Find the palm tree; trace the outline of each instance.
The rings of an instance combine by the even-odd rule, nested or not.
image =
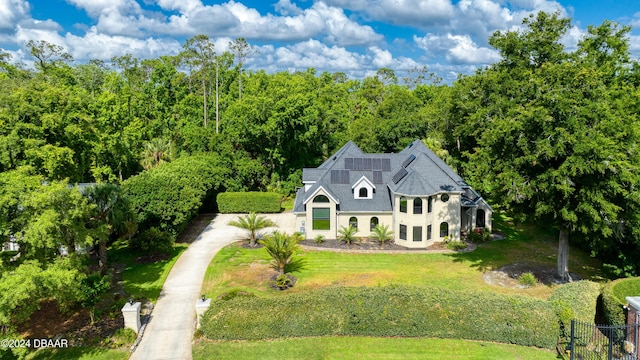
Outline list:
[[[289,235],[279,231],[275,231],[274,233],[265,237],[266,238],[258,242],[262,244],[273,260],[271,265],[274,270],[278,271],[278,275],[285,275],[285,270],[289,264],[296,262],[292,258],[294,254],[299,248],[298,243],[300,237],[295,234],[293,235]]]
[[[355,234],[358,230],[351,225],[350,224],[348,228],[347,228],[343,226],[341,228],[339,231],[340,234],[339,239],[345,242],[350,245],[356,239]]]
[[[379,241],[380,241],[381,245],[382,245],[386,244],[384,243],[393,239],[393,231],[389,231],[389,228],[387,224],[383,226],[379,224],[380,225],[376,225],[372,231],[372,233],[371,237]]]
[[[250,213],[244,216],[239,217],[237,221],[235,220],[228,223],[228,225],[240,228],[248,231],[249,235],[250,247],[256,247],[256,237],[257,231],[269,227],[273,227],[277,226],[274,222],[270,220],[263,216],[258,216],[254,213]]]
[[[120,187],[113,184],[104,183],[95,185],[87,188],[84,192],[90,202],[96,205],[95,211],[91,219],[96,224],[96,228],[102,228],[98,236],[98,250],[100,271],[104,275],[106,270],[107,258],[107,243],[112,234],[116,234],[119,236],[129,235],[135,231],[135,214],[131,208],[129,203],[123,195]]]
[[[144,151],[140,163],[146,171],[166,161],[171,161],[171,146],[170,141],[167,141],[161,138],[154,138],[145,144]]]

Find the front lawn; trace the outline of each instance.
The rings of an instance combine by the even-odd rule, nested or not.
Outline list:
[[[265,341],[218,341],[198,340],[193,347],[193,360],[204,359],[232,360],[239,359],[407,359],[436,360],[445,359],[456,360],[517,359],[538,360],[557,359],[555,352],[546,350],[512,345],[452,339],[421,338],[381,338],[359,337],[317,337],[273,340]]]
[[[287,293],[313,290],[332,285],[355,286],[380,286],[392,284],[428,285],[460,290],[476,290],[525,295],[545,299],[553,292],[554,286],[540,284],[530,288],[522,289],[501,287],[487,284],[483,279],[483,272],[513,263],[524,262],[540,266],[555,268],[557,243],[553,235],[532,228],[514,227],[506,217],[498,217],[494,223],[505,235],[505,239],[482,244],[475,251],[467,253],[432,254],[419,253],[413,254],[363,254],[308,250],[301,252],[300,256],[306,261],[306,268],[296,275],[299,282]],[[234,289],[248,291],[265,296],[285,295],[268,288],[269,278],[273,273],[269,266],[269,257],[264,249],[246,249],[235,243],[222,249],[213,259],[205,276],[203,292],[213,298]],[[600,264],[580,250],[572,248],[570,256],[570,271],[588,279],[601,280]]]

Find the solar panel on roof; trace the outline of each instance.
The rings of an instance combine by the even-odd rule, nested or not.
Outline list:
[[[382,184],[383,182],[382,171],[373,171],[373,183],[376,184]]]
[[[353,170],[362,170],[363,164],[362,158],[354,158],[354,166]]]
[[[332,184],[349,184],[350,182],[350,174],[349,170],[331,170],[331,180],[330,180]]]
[[[416,156],[413,154],[412,154],[403,162],[402,167],[405,168],[414,160],[416,159]]]
[[[391,168],[390,159],[381,159],[382,170],[385,171],[391,171]]]
[[[330,180],[332,184],[336,184],[339,183],[340,175],[340,170],[331,170],[331,180]]]
[[[400,181],[408,174],[407,170],[403,167],[393,176],[392,181],[396,184]]]
[[[341,183],[344,184],[349,184],[350,182],[350,174],[349,170],[341,170]]]
[[[363,166],[362,170],[368,170],[368,171],[372,170],[372,159],[370,158],[363,158]]]
[[[381,159],[379,158],[373,158],[372,161],[372,170],[381,170],[382,168]]]
[[[352,158],[345,158],[345,169],[349,169],[349,170],[353,169],[354,165],[354,159]]]

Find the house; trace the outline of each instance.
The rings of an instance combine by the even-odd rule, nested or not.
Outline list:
[[[317,168],[303,168],[303,187],[298,190],[293,211],[296,216],[296,227],[309,239],[321,235],[328,239],[338,239],[340,228],[352,226],[357,229],[356,237],[369,237],[375,225],[388,225],[393,232],[396,244],[412,248],[425,248],[444,239],[459,240],[462,232],[469,232],[476,228],[491,229],[492,209],[483,198],[444,162],[417,139],[399,153],[366,154],[351,140]]]

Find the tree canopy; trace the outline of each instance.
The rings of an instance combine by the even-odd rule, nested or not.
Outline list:
[[[554,14],[540,13],[525,20],[526,29],[521,32],[512,31],[494,34],[489,42],[500,51],[503,58],[500,62],[469,77],[461,79],[455,88],[453,110],[458,124],[454,135],[460,144],[459,153],[469,179],[495,202],[522,218],[534,219],[559,231],[558,274],[567,277],[568,238],[574,235],[588,242],[593,252],[619,243],[637,242],[639,193],[637,187],[639,179],[638,128],[638,99],[633,94],[638,85],[632,81],[635,70],[628,56],[628,29],[609,22],[591,28],[575,52],[566,52],[561,43],[561,37],[568,29],[570,22]]]

